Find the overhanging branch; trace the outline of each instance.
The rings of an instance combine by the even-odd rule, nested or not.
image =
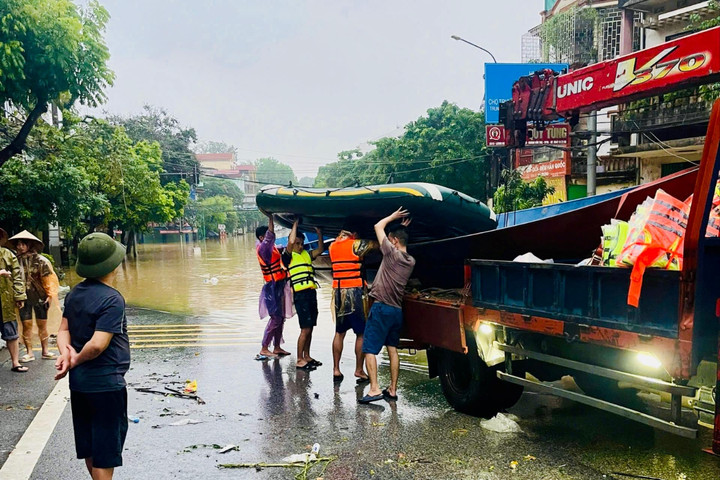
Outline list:
[[[47,102],[40,99],[37,104],[29,114],[20,130],[11,143],[1,150],[0,151],[0,168],[11,158],[15,155],[22,152],[25,147],[27,139],[31,130],[43,113],[47,111],[48,106]]]

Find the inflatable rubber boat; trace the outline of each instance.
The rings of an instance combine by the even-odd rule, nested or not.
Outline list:
[[[455,237],[494,229],[497,225],[494,212],[485,204],[465,194],[442,186],[425,183],[398,183],[344,188],[316,188],[273,186],[264,186],[257,195],[256,202],[260,209],[276,215],[277,220],[282,226],[291,227],[295,218],[301,218],[300,229],[304,231],[313,231],[314,227],[322,228],[324,236],[336,236],[342,228],[350,226],[363,238],[374,238],[373,224],[402,206],[410,212],[412,220],[409,230],[411,243]]]

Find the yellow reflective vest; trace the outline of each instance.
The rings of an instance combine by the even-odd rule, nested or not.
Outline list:
[[[288,267],[290,281],[293,289],[296,292],[311,288],[317,288],[317,283],[315,282],[314,271],[312,264],[312,260],[309,252],[304,250],[300,253],[293,252],[291,261]]]

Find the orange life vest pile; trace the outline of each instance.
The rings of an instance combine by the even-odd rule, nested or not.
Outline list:
[[[677,270],[682,269],[683,239],[687,225],[691,198],[684,202],[677,199],[662,190],[658,190],[654,198],[649,198],[639,206],[628,222],[628,233],[623,247],[616,260],[616,266],[624,265],[633,267],[628,295],[628,305],[638,306],[644,272],[647,267],[663,268],[669,270]]]

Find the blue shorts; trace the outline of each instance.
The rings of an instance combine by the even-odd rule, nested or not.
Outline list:
[[[9,322],[0,323],[0,338],[5,341],[15,340],[19,338],[17,321],[11,321]]]
[[[390,306],[376,300],[371,307],[367,322],[363,343],[362,352],[377,355],[381,350],[384,345],[394,347],[399,346],[400,334],[403,320],[402,315],[402,310],[397,307]]]

